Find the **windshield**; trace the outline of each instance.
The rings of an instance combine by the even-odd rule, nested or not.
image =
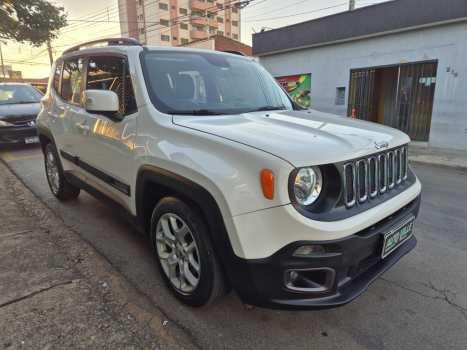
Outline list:
[[[146,51],[141,54],[141,60],[146,81],[152,102],[159,111],[169,114],[181,114],[185,111],[203,115],[214,114],[238,114],[260,110],[293,109],[290,99],[274,78],[269,75],[262,66],[251,58],[204,52]]]
[[[22,103],[33,103],[40,102],[43,95],[33,87],[25,85],[5,85],[0,87],[0,105]]]

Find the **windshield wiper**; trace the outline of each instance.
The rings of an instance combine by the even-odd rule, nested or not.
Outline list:
[[[284,110],[287,108],[283,106],[264,106],[257,109],[248,112],[265,111],[280,110]]]
[[[186,111],[180,110],[169,111],[166,113],[177,115],[177,114],[182,115],[182,114],[195,115],[222,115],[226,113],[221,113],[206,109],[199,109],[197,110],[184,110]]]
[[[24,104],[33,103],[37,103],[39,102],[31,101],[21,101],[17,102],[10,102],[5,104]]]

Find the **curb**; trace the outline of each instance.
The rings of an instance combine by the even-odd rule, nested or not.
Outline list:
[[[454,165],[438,163],[428,162],[415,160],[409,159],[409,164],[416,165],[420,165],[429,167],[438,168],[454,171],[463,172],[467,173],[467,167],[465,167],[458,165]]]

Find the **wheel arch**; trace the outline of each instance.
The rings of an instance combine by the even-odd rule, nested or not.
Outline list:
[[[45,151],[45,149],[48,143],[52,143],[56,149],[56,146],[54,140],[54,139],[50,130],[44,127],[37,126],[36,129],[38,134],[41,147],[43,154]]]
[[[154,166],[144,165],[139,168],[136,180],[135,193],[135,201],[137,217],[137,226],[143,232],[149,235],[150,223],[150,219],[153,210],[158,201],[171,193],[177,193],[196,203],[202,210],[207,219],[212,232],[217,232],[221,231],[227,235],[227,232],[219,206],[213,196],[209,191],[198,184],[178,174]],[[148,203],[152,204],[147,208]]]

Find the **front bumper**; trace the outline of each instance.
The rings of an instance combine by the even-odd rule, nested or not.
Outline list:
[[[413,249],[417,242],[414,235],[384,259],[380,259],[383,242],[383,232],[387,232],[411,216],[417,217],[420,205],[420,195],[405,206],[371,226],[347,237],[328,241],[300,241],[291,243],[281,249],[271,256],[263,259],[236,259],[234,271],[231,281],[237,294],[244,303],[261,307],[273,309],[294,309],[298,310],[331,308],[343,305],[351,301],[366,290],[368,286],[404,255]],[[285,272],[291,270],[312,269],[314,268],[329,268],[335,271],[335,276],[328,290],[320,292],[303,292],[291,290],[285,284]],[[299,247],[314,244],[324,246],[327,252],[318,256],[298,257],[292,255]],[[232,266],[228,266],[230,276],[232,273]]]
[[[35,126],[27,126],[23,127],[16,127],[0,128],[0,144],[7,143],[16,143],[25,142],[25,138],[29,137],[38,136],[37,131]]]

